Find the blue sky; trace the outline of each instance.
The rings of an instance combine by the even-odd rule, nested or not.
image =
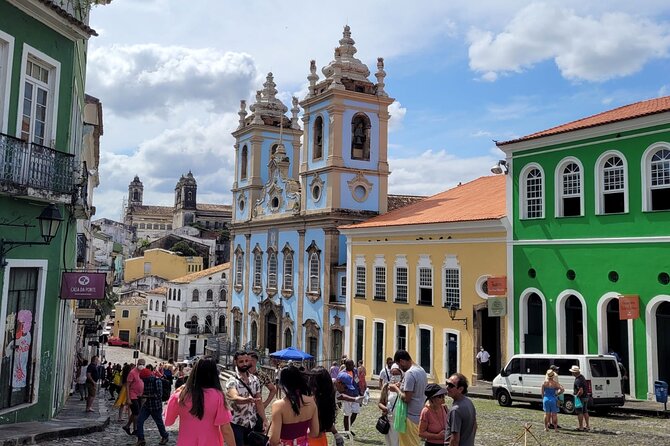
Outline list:
[[[250,101],[269,70],[274,73],[282,101],[290,106],[290,95],[305,96],[310,59],[315,58],[319,69],[329,62],[345,23],[350,24],[360,59],[375,73],[377,56],[385,57],[386,89],[395,100],[389,140],[390,193],[433,194],[482,175],[502,156],[492,141],[510,139],[633,102],[670,94],[670,4],[666,1],[547,1],[419,1],[412,4],[398,1],[341,2],[334,4],[291,2],[250,1],[115,0],[109,5],[93,9],[91,24],[101,35],[90,40],[87,92],[102,100],[105,118],[100,167],[101,185],[96,191],[97,217],[120,218],[121,202],[135,173],[145,183],[145,204],[172,205],[174,186],[181,174],[192,170],[198,182],[199,202],[229,203],[233,171],[233,137],[240,98]]]

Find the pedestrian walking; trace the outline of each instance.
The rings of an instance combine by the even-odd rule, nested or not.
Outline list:
[[[358,388],[355,384],[352,375],[345,370],[339,373],[335,383],[336,391],[337,389],[336,399],[342,403],[342,408],[344,416],[343,421],[344,430],[350,432],[354,435],[352,431],[352,426],[357,417],[358,413],[360,413],[360,404],[363,399]]]
[[[361,395],[364,395],[367,389],[367,382],[366,378],[367,372],[366,368],[365,368],[362,360],[359,360],[357,364],[357,368],[358,380],[359,388]]]
[[[142,397],[144,402],[141,407],[137,419],[136,435],[138,439],[136,446],[146,446],[144,434],[144,423],[150,416],[157,425],[161,439],[158,444],[163,445],[167,444],[169,437],[164,424],[162,416],[162,379],[151,373],[148,377],[143,379],[144,385],[144,391]],[[148,364],[147,369],[153,372],[153,367]]]
[[[444,442],[447,424],[448,410],[445,404],[446,388],[442,388],[439,384],[431,384],[426,385],[424,393],[426,397],[426,404],[422,410],[420,415],[419,428],[419,437],[425,440],[425,446],[443,446]]]
[[[231,404],[232,418],[231,426],[234,434],[236,446],[244,446],[247,442],[248,435],[253,431],[261,432],[267,430],[267,420],[262,402],[260,382],[257,377],[249,373],[251,366],[251,359],[248,352],[239,351],[234,354],[234,361],[237,373],[227,381],[226,386],[227,397]]]
[[[90,363],[86,369],[86,377],[87,375],[86,385],[87,397],[86,412],[94,412],[92,406],[96,396],[97,392],[97,382],[100,378],[98,364],[98,356],[93,356]]]
[[[271,421],[268,434],[270,446],[308,446],[308,437],[318,437],[320,433],[318,410],[313,396],[309,395],[309,389],[305,377],[300,370],[293,366],[282,371],[279,384],[282,388],[285,396],[272,404],[271,414]]]
[[[589,431],[590,427],[588,409],[588,403],[589,399],[588,390],[585,377],[581,373],[580,367],[574,364],[570,369],[570,371],[575,378],[573,392],[575,413],[577,414],[578,420],[578,431]]]
[[[490,378],[489,374],[490,354],[485,350],[483,346],[480,346],[480,351],[477,353],[476,358],[478,364],[480,368],[480,374],[482,379],[486,380]]]
[[[329,371],[332,381],[335,381],[340,370],[339,366],[337,362],[338,361],[333,361]]]
[[[335,427],[335,423],[337,410],[336,399],[336,392],[330,372],[320,366],[313,369],[309,372],[308,385],[311,394],[314,398],[318,410],[319,426],[319,437],[309,437],[309,446],[327,446],[328,444],[326,433],[330,431],[334,435],[336,446],[343,446],[344,440]],[[339,374],[339,367],[334,363],[337,368]]]
[[[126,424],[121,428],[129,435],[135,435],[136,425],[136,420],[139,414],[140,404],[140,398],[144,391],[144,383],[140,375],[145,367],[145,359],[138,359],[137,366],[131,369],[129,373],[125,384],[130,410],[130,415]]]
[[[398,350],[394,356],[394,361],[404,373],[404,378],[401,385],[395,384],[389,384],[389,390],[398,393],[398,397],[407,405],[406,428],[405,432],[399,432],[399,442],[400,446],[419,446],[420,442],[418,429],[421,410],[423,409],[425,398],[424,394],[427,383],[427,374],[423,368],[414,363],[409,353],[405,350]]]
[[[165,425],[172,426],[179,417],[179,430],[177,440],[177,446],[197,446],[201,445],[214,446],[223,446],[225,441],[226,446],[231,446],[235,444],[235,440],[231,425],[232,416],[227,407],[216,364],[213,358],[209,356],[205,356],[195,365],[189,378],[184,385],[170,396],[165,413]]]
[[[87,374],[88,360],[84,359],[79,366],[77,370],[76,386],[77,390],[80,395],[80,401],[87,399],[87,388],[86,384],[87,380]]]
[[[397,364],[393,363],[390,368],[389,377],[389,381],[382,386],[378,407],[387,418],[389,422],[389,430],[387,434],[385,434],[385,442],[387,446],[399,446],[399,433],[395,430],[393,421],[395,406],[397,402],[398,393],[389,391],[389,385],[392,384],[400,385],[403,378],[403,372]]]
[[[448,395],[453,401],[451,409],[448,416],[448,424],[445,439],[445,444],[449,446],[474,446],[475,439],[477,428],[476,411],[474,406],[470,399],[466,396],[468,391],[468,380],[462,373],[456,373],[449,377],[446,383]]]
[[[250,373],[254,375],[258,378],[261,385],[261,394],[263,386],[268,389],[268,396],[263,402],[263,407],[266,408],[270,405],[271,402],[274,398],[277,392],[277,386],[273,382],[271,378],[268,373],[261,369],[257,366],[259,358],[258,353],[252,350],[249,355],[251,359],[251,367],[249,370]]]
[[[541,394],[543,398],[544,424],[544,430],[547,431],[551,428],[553,428],[555,432],[558,428],[558,420],[557,416],[558,412],[558,396],[563,393],[564,389],[555,379],[557,374],[550,368],[546,373],[545,380],[541,388]]]
[[[390,381],[391,375],[391,368],[394,363],[392,357],[387,357],[385,366],[382,370],[379,375],[379,389],[382,389],[384,385]]]

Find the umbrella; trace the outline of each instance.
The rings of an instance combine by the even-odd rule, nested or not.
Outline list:
[[[293,347],[289,347],[270,354],[271,358],[275,359],[300,361],[313,359],[314,357],[311,355]]]

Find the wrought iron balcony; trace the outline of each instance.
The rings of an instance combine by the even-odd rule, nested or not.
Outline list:
[[[72,194],[75,190],[74,180],[75,164],[75,159],[74,155],[58,151],[54,149],[34,143],[30,143],[11,136],[0,133],[0,185],[2,189],[9,190],[15,189],[19,193],[25,193],[27,188],[33,188],[48,192],[62,194]]]

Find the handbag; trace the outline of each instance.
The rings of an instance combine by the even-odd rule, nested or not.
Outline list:
[[[375,426],[378,432],[385,435],[386,433],[387,435],[390,430],[390,423],[386,415],[381,415],[378,419]]]
[[[252,431],[247,435],[246,440],[249,446],[265,446],[269,445],[269,437],[266,433],[262,428],[262,420],[261,422],[261,431]],[[271,424],[268,427],[268,433]]]
[[[583,405],[580,397],[579,396],[575,396],[574,401],[574,407],[577,409],[579,409],[583,407]]]

